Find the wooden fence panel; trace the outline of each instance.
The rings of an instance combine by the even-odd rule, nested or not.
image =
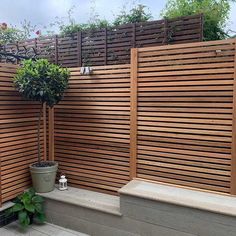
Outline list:
[[[131,65],[107,66],[101,66],[93,67],[94,73],[89,76],[80,75],[79,68],[71,69],[72,75],[70,82],[70,87],[63,102],[55,108],[55,159],[60,162],[61,171],[67,174],[71,184],[75,186],[113,193],[131,178],[138,178],[227,193],[235,194],[235,150],[234,146],[235,141],[232,137],[233,107],[233,98],[235,70],[235,40],[230,40],[164,46],[133,49],[131,55]]]
[[[91,76],[80,75],[80,68],[75,68],[71,69],[71,77],[69,83],[69,88],[65,95],[64,99],[54,108],[55,112],[54,130],[55,136],[55,160],[59,162],[59,171],[66,174],[70,185],[110,193],[116,193],[119,188],[126,184],[129,179],[129,158],[130,136],[130,65],[118,65],[116,66],[107,66],[93,67],[93,72]]]
[[[188,42],[193,42],[202,41],[202,15],[197,15],[193,16],[183,17],[171,20],[163,20],[132,24],[128,24],[116,27],[88,32],[83,32],[82,41],[82,64],[89,65],[103,65],[107,64],[111,65],[116,64],[126,64],[130,63],[130,49],[136,47],[144,47],[161,45],[166,44],[174,44]]]
[[[235,169],[236,160],[235,135],[235,99],[236,47],[235,40],[223,40],[225,41],[202,42],[133,49],[131,55],[131,64],[100,66],[92,66],[93,73],[89,75],[81,75],[79,67],[71,68],[71,76],[68,89],[63,100],[54,109],[49,111],[49,159],[54,159],[59,162],[59,171],[67,175],[71,186],[115,194],[119,188],[135,177],[149,180],[226,193],[236,194]],[[30,184],[28,165],[36,161],[37,151],[37,115],[40,108],[37,104],[23,100],[13,87],[12,79],[16,72],[17,66],[12,65],[0,64],[0,139],[1,197],[3,202],[13,198]],[[46,128],[42,125],[41,136],[44,156],[46,156]],[[44,126],[46,122],[46,113],[44,113]],[[59,49],[53,48],[55,55]],[[83,35],[78,36],[83,40]]]
[[[37,118],[39,111],[39,105],[33,102],[25,101],[14,88],[12,80],[18,67],[16,65],[0,64],[0,150],[1,172],[1,201],[2,203],[12,199],[21,192],[31,185],[29,170],[29,164],[36,162],[37,158]],[[42,156],[44,156],[43,129],[41,129],[41,136]]]
[[[58,55],[57,54],[58,60],[58,61],[55,60],[56,63],[64,66],[65,67],[77,67],[78,65],[78,41],[77,43],[78,39],[77,34],[75,34],[70,37],[58,37],[57,47],[57,51]]]
[[[35,46],[37,53],[38,51],[39,57],[39,58],[43,58],[47,59],[52,62],[56,63],[57,62],[56,58],[57,56],[56,52],[57,46],[57,44],[55,36],[50,36],[48,37],[40,37],[35,39]]]
[[[28,56],[33,55],[33,48],[35,48],[40,58],[45,58],[54,63],[57,63],[65,67],[91,66],[121,64],[130,64],[130,49],[136,47],[146,47],[167,44],[175,44],[200,41],[203,41],[202,29],[203,31],[203,22],[202,15],[196,15],[167,20],[163,20],[132,24],[128,24],[110,28],[75,33],[68,36],[56,36],[40,37],[35,39],[31,39],[13,44],[6,45],[6,50],[14,52],[19,48],[19,52],[24,54],[25,49],[31,49]]]
[[[142,48],[138,49],[138,110],[137,165],[137,177],[145,179],[180,185],[228,193],[232,184],[231,175],[231,163],[236,154],[231,155],[232,135],[233,105],[235,58],[235,40],[209,42]]]

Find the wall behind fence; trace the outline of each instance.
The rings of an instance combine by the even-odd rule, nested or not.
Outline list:
[[[68,89],[64,99],[55,108],[55,160],[59,162],[59,170],[67,175],[70,185],[89,189],[93,189],[104,192],[114,193],[129,180],[129,156],[130,134],[130,65],[117,65],[115,66],[107,66],[93,67],[93,74],[89,76],[80,75],[80,68],[71,69],[71,76]]]
[[[130,63],[130,49],[134,47],[142,47],[190,42],[202,41],[203,22],[202,15],[196,15],[194,16],[190,16],[178,18],[171,20],[163,20],[132,24],[123,25],[113,28],[102,29],[75,33],[70,36],[57,36],[41,37],[20,42],[16,44],[8,44],[5,48],[9,51],[14,51],[19,50],[19,52],[24,53],[25,49],[34,48],[39,53],[41,58],[46,58],[50,61],[64,66],[65,67],[76,67],[84,65],[101,65]]]
[[[37,119],[39,111],[39,105],[35,103],[23,100],[15,88],[14,89],[12,80],[16,73],[17,66],[9,64],[0,64],[0,165],[0,175],[1,173],[0,186],[1,190],[0,197],[0,203],[13,199],[13,198],[31,185],[29,170],[29,164],[37,161]],[[43,142],[43,129],[41,129],[41,146],[44,147]],[[42,147],[42,156],[45,150]]]

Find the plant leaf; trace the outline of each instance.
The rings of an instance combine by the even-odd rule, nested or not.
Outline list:
[[[42,203],[44,201],[43,197],[37,195],[33,197],[32,200],[33,203]]]
[[[20,211],[18,214],[18,218],[20,222],[26,221],[25,220],[27,216],[27,212],[25,211]]]
[[[36,216],[36,220],[37,218],[40,223],[41,223],[45,222],[46,218],[45,214],[43,213],[37,213]]]
[[[11,209],[12,209],[12,212],[16,212],[20,211],[24,209],[24,205],[20,203],[16,203]]]
[[[21,201],[25,204],[23,205],[28,204],[31,202],[31,196],[29,192],[24,192],[21,197]]]
[[[30,224],[30,219],[26,211],[20,211],[18,214],[18,218],[21,225],[21,226],[25,228],[26,227]]]
[[[41,213],[43,213],[43,208],[42,204],[38,203],[37,204],[36,202],[35,207],[36,212]]]
[[[34,188],[30,188],[28,191],[28,192],[32,199],[33,196],[35,196],[35,192]]]
[[[32,213],[36,212],[35,211],[35,206],[31,203],[28,203],[24,204],[26,210]]]

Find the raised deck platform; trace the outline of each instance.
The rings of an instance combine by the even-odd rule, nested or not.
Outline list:
[[[50,193],[40,194],[46,198],[46,211],[49,222],[55,224],[95,236],[180,236],[236,236],[236,198],[231,196],[180,188],[173,186],[147,182],[138,180],[133,180],[120,190],[120,197],[74,188],[70,187],[68,191],[61,192],[57,189]]]

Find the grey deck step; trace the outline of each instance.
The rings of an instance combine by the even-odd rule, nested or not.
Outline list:
[[[121,216],[120,209],[120,198],[117,196],[110,195],[82,189],[80,189],[72,187],[68,187],[68,190],[62,191],[58,190],[56,187],[54,191],[48,193],[44,193],[38,194],[48,199],[59,201],[66,203],[84,207],[89,208],[95,210],[101,211],[112,214]]]

